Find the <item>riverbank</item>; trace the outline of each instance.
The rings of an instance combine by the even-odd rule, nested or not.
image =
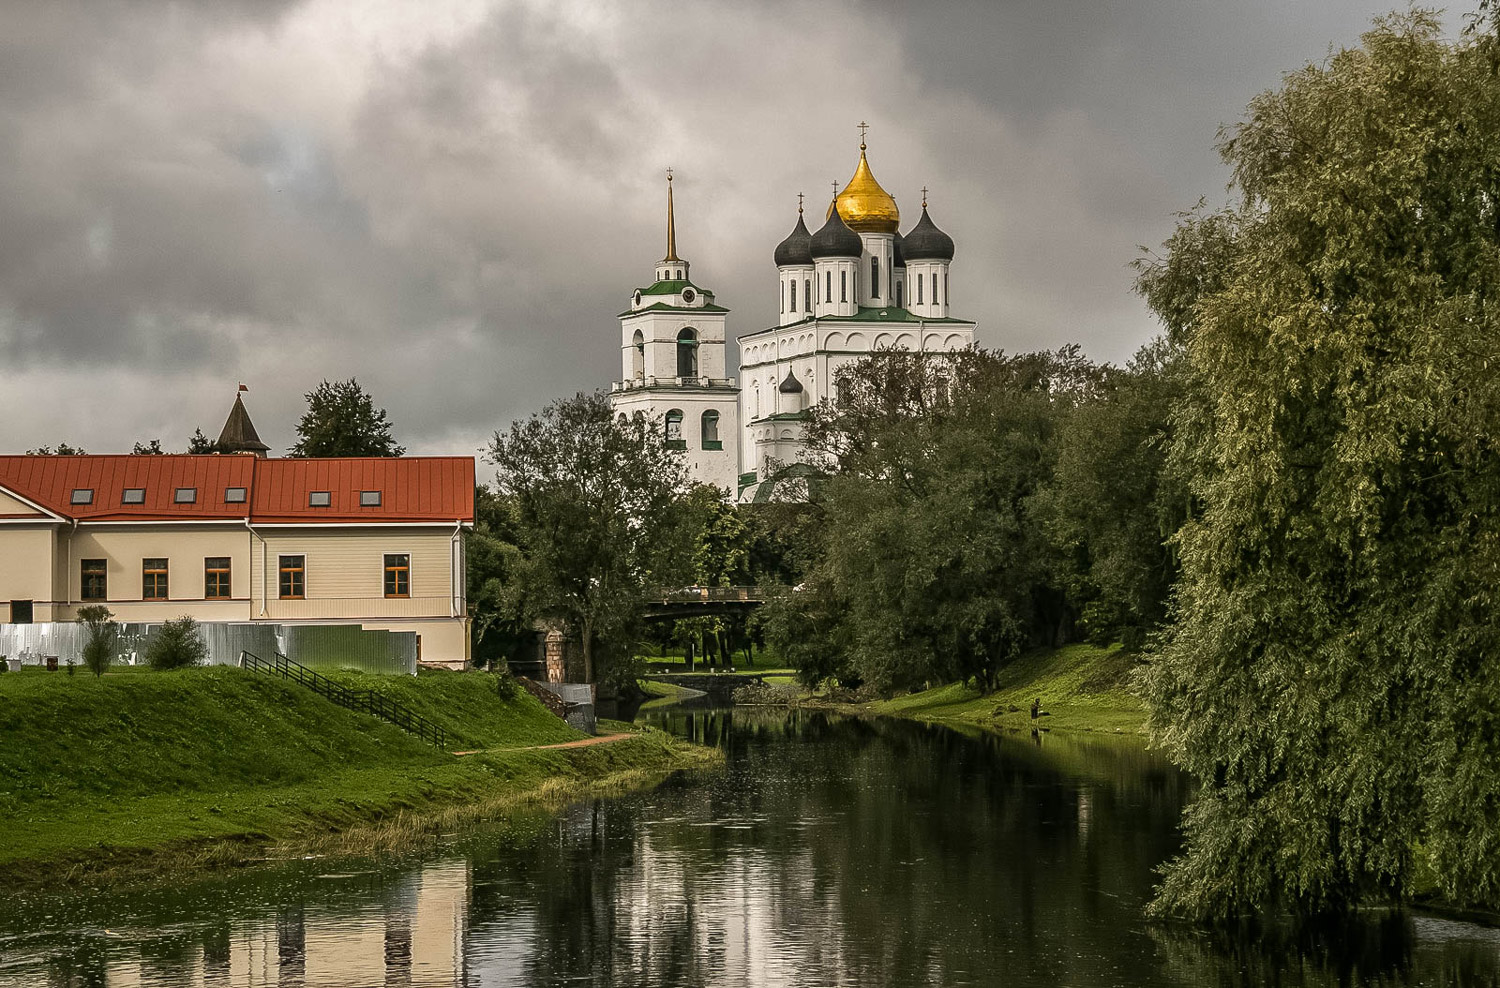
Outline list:
[[[1030,731],[1034,725],[1046,730],[1142,735],[1146,717],[1144,705],[1129,689],[1129,679],[1138,657],[1117,645],[1106,648],[1082,644],[1030,653],[1001,671],[995,691],[987,694],[965,684],[950,684],[888,700],[838,706],[842,709],[940,723],[971,725],[994,731]],[[1030,714],[1031,703],[1039,696],[1046,715],[1033,724]]]
[[[462,757],[439,750],[374,717],[338,707],[305,689],[262,674],[221,667],[168,673],[116,672],[101,678],[30,672],[0,676],[0,815],[6,839],[0,842],[0,879],[13,884],[81,880],[117,872],[239,863],[310,847],[364,851],[458,824],[527,800],[558,800],[602,787],[617,788],[682,768],[712,764],[719,755],[656,732],[644,732],[612,744],[565,748],[545,747],[583,738],[523,691],[488,673],[424,672],[417,677],[341,676],[399,700],[448,730],[452,749],[474,752]]]

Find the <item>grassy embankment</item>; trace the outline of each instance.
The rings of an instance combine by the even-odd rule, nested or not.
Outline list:
[[[464,757],[440,751],[371,716],[344,710],[303,688],[260,674],[220,667],[167,673],[117,672],[101,678],[29,671],[0,677],[0,879],[21,882],[183,864],[236,862],[309,847],[368,850],[400,844],[404,836],[449,828],[527,799],[559,799],[598,786],[616,786],[676,768],[711,764],[714,754],[656,732],[586,748],[541,748],[582,738],[522,690],[502,697],[491,674],[424,672],[418,677],[340,676],[399,699],[449,731],[453,749],[476,751]]]
[[[1145,722],[1145,709],[1139,698],[1130,692],[1128,680],[1137,657],[1118,646],[1103,648],[1087,645],[1073,645],[1028,654],[1002,671],[995,691],[987,695],[972,687],[952,684],[884,701],[856,705],[860,711],[928,721],[968,724],[992,730],[1031,731],[1030,704],[1038,696],[1049,716],[1038,719],[1038,726],[1050,730],[1140,734]]]

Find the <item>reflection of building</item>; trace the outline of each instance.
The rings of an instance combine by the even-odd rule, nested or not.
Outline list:
[[[417,634],[421,659],[459,665],[468,658],[462,534],[473,524],[474,462],[471,457],[271,459],[249,453],[210,455],[0,456],[0,619],[9,624],[73,622],[81,605],[104,604],[120,622],[156,623],[186,614],[206,623],[273,623],[283,626],[342,625]],[[253,434],[238,398],[235,408]]]
[[[382,887],[376,875],[332,875],[327,882],[359,882],[360,905],[351,909],[347,904],[305,905],[299,903],[207,930],[184,940],[181,930],[174,931],[170,959],[153,960],[157,945],[148,938],[112,954],[101,963],[103,976],[80,982],[122,988],[161,983],[248,988],[347,988],[351,986],[466,986],[473,983],[465,955],[469,919],[471,877],[466,859],[438,861],[401,875],[393,886]]]
[[[833,378],[839,367],[876,351],[890,349],[941,355],[972,345],[975,323],[951,316],[950,271],[955,244],[929,217],[924,188],[921,218],[904,236],[899,233],[900,213],[894,198],[873,178],[862,140],[854,177],[832,198],[822,228],[810,234],[799,209],[795,229],[775,248],[780,314],[777,326],[740,336],[739,380],[725,376],[726,309],[715,304],[714,296],[690,282],[687,262],[677,257],[669,175],[667,253],[656,266],[654,284],[634,292],[630,309],[621,314],[622,379],[613,385],[612,402],[622,416],[639,412],[660,423],[668,443],[684,450],[692,478],[716,485],[741,500],[763,500],[772,496],[771,474],[805,461],[804,430],[810,407],[833,394]]]

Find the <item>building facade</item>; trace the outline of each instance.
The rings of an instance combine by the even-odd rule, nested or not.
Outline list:
[[[734,493],[738,469],[739,396],[735,380],[726,375],[726,323],[729,310],[715,303],[714,293],[692,283],[689,263],[677,255],[671,177],[668,173],[667,246],[665,257],[656,264],[653,283],[634,292],[628,309],[620,313],[621,347],[621,378],[612,385],[611,404],[618,414],[627,418],[639,414],[661,422],[667,444],[684,451],[690,479]]]
[[[103,603],[121,623],[155,624],[187,615],[203,623],[272,623],[280,626],[356,625],[366,630],[415,632],[420,661],[460,668],[470,656],[465,590],[464,532],[473,527],[475,462],[469,457],[270,459],[248,453],[208,455],[0,456],[0,623],[75,622],[79,607]]]
[[[766,500],[774,495],[769,480],[806,460],[804,433],[808,410],[819,401],[836,398],[837,369],[879,350],[893,349],[926,354],[944,354],[973,345],[975,322],[952,316],[950,288],[954,243],[930,218],[924,188],[921,217],[904,236],[899,231],[901,216],[895,200],[873,177],[863,139],[854,174],[829,204],[822,227],[810,234],[800,204],[794,229],[774,250],[779,296],[778,325],[739,336],[741,397],[740,470],[737,491],[740,500]]]
[[[766,482],[806,469],[805,429],[810,407],[835,395],[835,377],[840,367],[886,348],[939,356],[973,345],[975,322],[953,316],[949,284],[955,244],[930,218],[924,188],[920,219],[902,236],[897,202],[873,177],[863,139],[854,175],[833,197],[818,232],[808,232],[800,203],[794,229],[773,251],[780,305],[777,325],[738,337],[739,379],[726,375],[727,309],[690,280],[688,263],[677,256],[671,182],[668,178],[667,255],[656,265],[654,283],[633,293],[631,307],[620,315],[621,377],[612,387],[612,405],[621,415],[643,414],[661,424],[667,442],[685,451],[690,477],[722,488],[731,500],[748,501],[798,495],[795,487]]]

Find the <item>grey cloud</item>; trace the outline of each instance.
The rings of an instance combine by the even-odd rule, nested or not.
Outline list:
[[[0,5],[0,215],[0,447],[11,450],[66,439],[103,451],[154,435],[178,447],[195,425],[217,430],[238,380],[251,384],[250,407],[264,438],[284,449],[307,392],[321,379],[357,375],[387,410],[413,451],[464,451],[551,398],[607,384],[619,372],[616,314],[662,252],[663,168],[676,167],[679,241],[699,280],[732,309],[731,333],[751,332],[776,318],[771,249],[792,225],[799,190],[820,219],[830,179],[847,180],[857,158],[855,121],[869,119],[872,166],[914,222],[923,183],[933,188],[933,216],[959,243],[953,290],[986,344],[1018,349],[1080,341],[1096,357],[1121,361],[1155,330],[1129,285],[1135,245],[1162,240],[1175,210],[1222,191],[1226,176],[1212,149],[1213,132],[1283,72],[1357,37],[1379,7],[1357,0],[1317,4],[1085,3],[1080,0],[935,4],[869,3],[431,3],[406,7],[328,1],[179,3],[115,2]]]

